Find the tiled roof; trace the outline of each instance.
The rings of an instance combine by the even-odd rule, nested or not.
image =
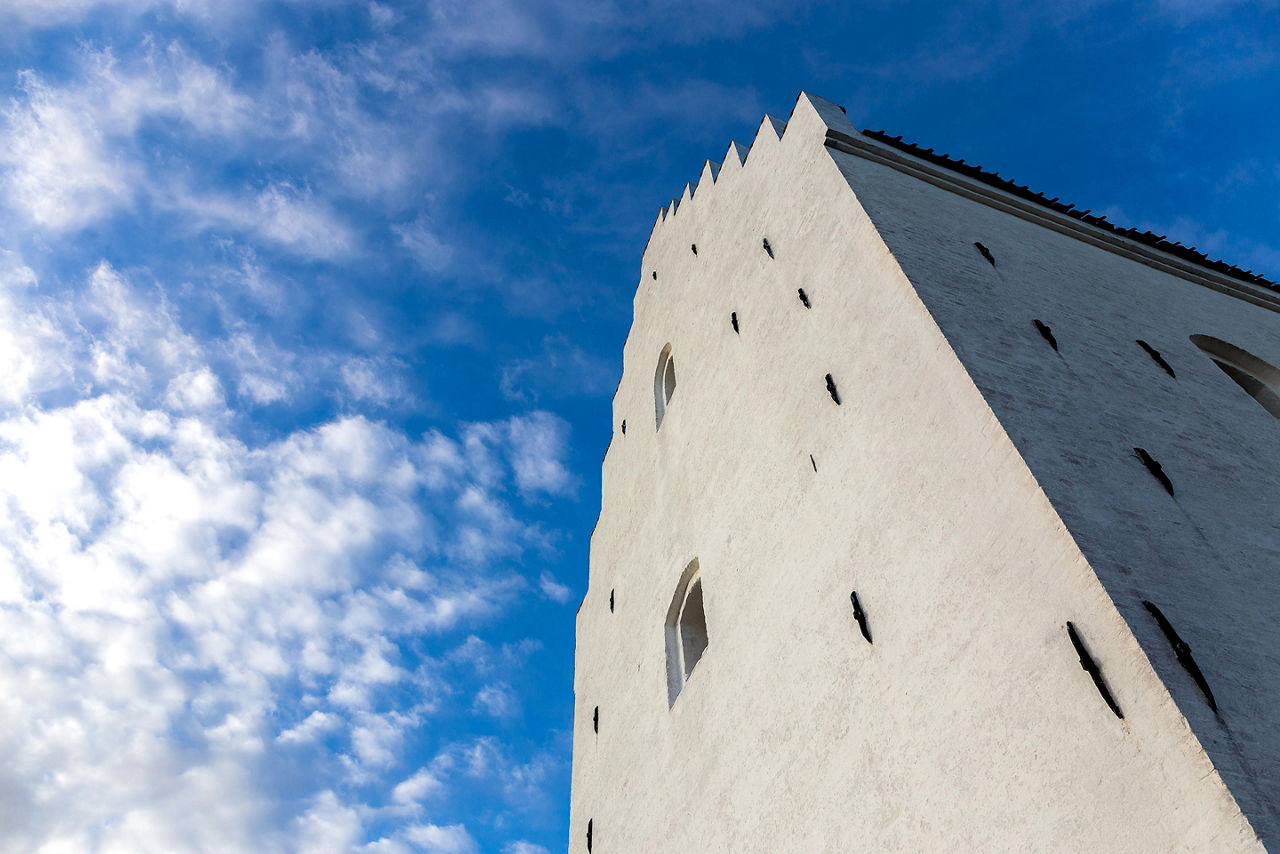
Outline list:
[[[1198,250],[1149,231],[1121,227],[1087,210],[1081,210],[1056,198],[1050,198],[979,167],[903,140],[901,136],[891,136],[880,130],[863,130],[862,134],[872,139],[1028,201],[1203,267],[1241,281],[1279,291],[1280,284],[1261,275],[1209,257]]]

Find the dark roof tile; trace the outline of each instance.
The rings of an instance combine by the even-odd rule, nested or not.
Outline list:
[[[901,136],[891,136],[881,130],[863,130],[863,135],[897,149],[1011,194],[1017,197],[1066,215],[1229,277],[1280,292],[1280,284],[1263,276],[1209,257],[1195,248],[1168,241],[1166,236],[1115,225],[1102,216],[1095,216],[1088,210],[1079,210],[1072,205],[1060,202],[1058,197],[1050,198],[979,167],[903,140]]]

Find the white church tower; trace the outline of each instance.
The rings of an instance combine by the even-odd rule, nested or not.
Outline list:
[[[967,165],[850,124],[839,107],[803,94],[786,124],[767,117],[749,150],[736,144],[657,219],[644,255],[603,477],[602,511],[592,539],[589,588],[578,614],[570,852],[1135,851],[1257,851],[1280,846],[1280,292],[1275,284],[1149,234],[1125,230]]]

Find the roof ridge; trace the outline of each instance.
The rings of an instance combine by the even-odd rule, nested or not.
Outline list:
[[[1093,215],[1091,210],[1080,210],[1071,204],[1060,201],[1058,197],[1051,198],[980,167],[904,140],[901,135],[893,136],[884,131],[867,129],[860,132],[867,137],[1033,203],[1113,233],[1238,280],[1280,291],[1280,284],[1264,276],[1210,257],[1201,251],[1177,241],[1169,241],[1166,235],[1119,226],[1102,216]]]

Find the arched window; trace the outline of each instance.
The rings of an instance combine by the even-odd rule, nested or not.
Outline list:
[[[1223,340],[1205,335],[1191,335],[1190,340],[1212,359],[1214,363],[1271,414],[1280,419],[1280,369],[1257,357]]]
[[[667,614],[665,629],[666,640],[669,705],[673,705],[680,692],[707,648],[709,640],[706,621],[703,591],[697,559],[693,559],[685,569],[681,576]]]
[[[654,388],[656,423],[656,428],[660,428],[668,405],[674,392],[676,385],[674,362],[671,352],[671,344],[666,344],[660,354],[654,380]]]

